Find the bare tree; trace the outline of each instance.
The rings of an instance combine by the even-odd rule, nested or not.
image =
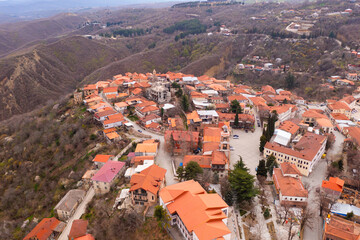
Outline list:
[[[319,216],[321,216],[321,217],[328,214],[336,202],[336,198],[330,194],[320,190],[318,193],[317,199],[319,208]]]
[[[286,203],[285,202],[281,209],[283,210],[284,214],[284,219],[282,223],[283,226],[285,222],[286,222],[287,218],[290,214],[291,213],[290,210],[291,208],[290,204]]]
[[[310,227],[308,228],[312,229],[312,225],[314,217],[314,213],[307,207],[309,206],[305,206],[302,210],[302,213],[300,217],[300,232],[302,232],[304,230],[305,226]]]

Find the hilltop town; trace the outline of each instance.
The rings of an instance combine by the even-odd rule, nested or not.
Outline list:
[[[320,102],[309,102],[287,90],[274,88],[268,85],[257,88],[211,77],[169,72],[162,74],[155,71],[151,73],[124,73],[77,89],[68,100],[71,107],[84,106],[86,110],[83,114],[93,118],[91,123],[104,144],[115,147],[110,150],[99,152],[90,159],[81,179],[73,189],[69,189],[54,207],[54,217],[42,219],[23,239],[47,239],[51,236],[58,239],[113,239],[114,235],[110,229],[120,218],[132,219],[120,225],[125,229],[132,223],[149,225],[148,218],[159,224],[151,228],[157,239],[332,239],[358,239],[360,232],[360,196],[358,192],[360,168],[359,160],[360,132],[360,89],[355,90],[353,94]],[[138,238],[138,230],[128,230],[131,237]]]

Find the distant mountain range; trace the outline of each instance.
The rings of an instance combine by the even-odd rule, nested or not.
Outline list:
[[[110,7],[119,7],[142,4],[140,5],[144,5],[155,6],[154,3],[175,2],[179,2],[179,0],[174,0],[170,1],[166,0],[75,0],[77,1],[69,0],[60,0],[62,1],[54,0],[0,0],[0,23],[12,22],[24,20],[29,20],[47,17],[63,12],[76,12],[88,10],[93,8]]]

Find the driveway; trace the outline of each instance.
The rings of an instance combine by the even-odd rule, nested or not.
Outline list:
[[[69,219],[65,228],[58,239],[59,240],[68,240],[68,235],[70,231],[72,224],[73,221],[77,219],[80,219],[83,214],[85,213],[87,204],[91,201],[95,194],[95,192],[93,188],[91,187],[86,194],[85,198],[84,199],[80,204],[71,218]]]
[[[250,130],[247,134],[244,130],[233,129],[233,135],[238,135],[240,139],[236,139],[230,138],[230,146],[234,147],[234,151],[231,151],[230,157],[230,161],[231,167],[239,160],[239,156],[241,156],[244,162],[249,169],[251,174],[253,175],[257,174],[255,170],[259,163],[259,160],[263,158],[259,151],[260,137],[262,134],[262,129],[259,127],[257,127],[253,134]]]

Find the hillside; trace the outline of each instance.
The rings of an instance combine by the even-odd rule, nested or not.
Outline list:
[[[39,46],[29,53],[16,57],[5,59],[0,61],[0,79],[1,84],[0,93],[0,110],[0,120],[6,119],[15,114],[27,112],[47,103],[47,101],[56,99],[74,90],[79,82],[86,76],[98,68],[106,65],[129,53],[125,50],[123,51],[114,49],[82,37],[73,37],[64,39],[52,44]]]

